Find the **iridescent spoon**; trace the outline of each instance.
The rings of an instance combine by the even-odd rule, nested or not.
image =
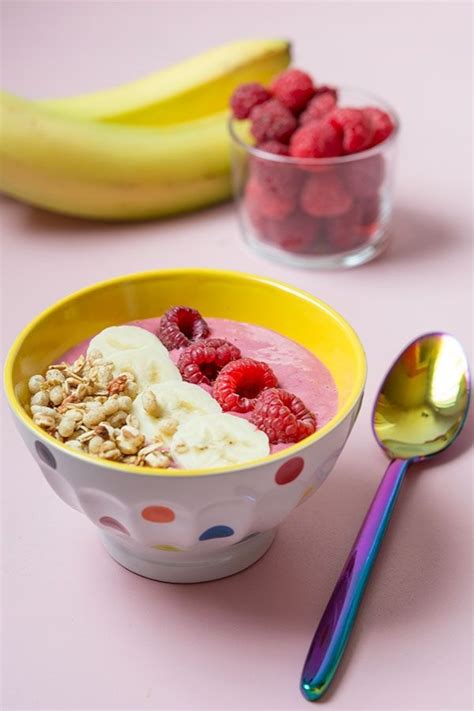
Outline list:
[[[403,351],[389,371],[378,394],[373,413],[373,431],[378,443],[392,461],[389,465],[370,507],[314,636],[304,665],[301,682],[302,693],[310,701],[318,700],[324,695],[334,676],[349,638],[366,584],[388,524],[405,474],[409,465],[433,456],[451,445],[463,427],[468,411],[470,395],[470,376],[466,357],[461,346],[454,337],[441,333],[429,333],[418,338]]]

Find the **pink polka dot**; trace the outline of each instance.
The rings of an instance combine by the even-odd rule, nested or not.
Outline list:
[[[301,473],[304,467],[304,461],[302,457],[296,457],[284,463],[278,470],[275,477],[275,480],[278,485],[282,485],[287,484],[295,480]]]
[[[108,516],[100,517],[99,523],[103,526],[114,530],[124,534],[130,536],[129,531],[120,522],[113,518]]]

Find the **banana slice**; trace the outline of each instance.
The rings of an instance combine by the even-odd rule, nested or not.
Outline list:
[[[181,381],[181,376],[178,369],[172,361],[167,350],[158,338],[150,332],[142,328],[134,326],[120,326],[106,328],[94,337],[89,344],[88,353],[94,350],[100,351],[105,359],[114,364],[114,377],[126,371],[133,374],[140,390],[154,384],[170,381]]]
[[[118,351],[107,356],[107,360],[114,364],[114,376],[121,374],[119,373],[129,372],[133,374],[138,385],[139,390],[143,390],[149,386],[170,381],[181,381],[181,374],[169,357],[163,357],[162,353],[154,347],[146,347],[138,350],[122,351]]]
[[[179,466],[186,469],[215,467],[240,463],[266,456],[271,452],[267,435],[246,420],[226,413],[201,416],[190,419],[179,427],[171,442],[170,449],[173,457]]]
[[[133,404],[132,412],[138,419],[140,431],[149,439],[158,437],[168,444],[180,425],[192,419],[197,419],[201,416],[221,412],[221,406],[205,390],[195,384],[183,382],[166,382],[151,386],[140,392]]]
[[[124,325],[122,326],[114,326],[106,328],[92,338],[89,345],[88,352],[95,349],[101,352],[105,359],[119,351],[137,350],[146,347],[156,347],[156,350],[169,357],[168,352],[157,336],[143,328],[135,326]]]

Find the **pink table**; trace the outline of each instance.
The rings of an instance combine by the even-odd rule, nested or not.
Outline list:
[[[381,3],[99,2],[36,2],[3,2],[3,85],[25,96],[63,95],[123,82],[215,44],[242,36],[291,35],[299,65],[313,68],[321,80],[370,88],[398,107],[403,123],[392,250],[383,258],[355,271],[331,273],[304,272],[276,266],[248,252],[242,243],[231,204],[163,223],[111,226],[82,222],[40,212],[5,199],[2,204],[4,348],[36,313],[60,297],[94,281],[132,271],[178,266],[228,267],[273,276],[308,289],[340,310],[357,329],[368,351],[369,375],[365,404],[347,448],[320,494],[289,517],[267,557],[241,575],[214,583],[183,587],[155,583],[126,572],[107,557],[90,523],[55,497],[21,442],[8,415],[3,421],[3,570],[4,709],[309,709],[298,690],[299,674],[309,641],[386,463],[370,436],[369,416],[376,387],[393,356],[413,335],[433,329],[448,329],[469,348],[471,342],[472,264],[470,212],[470,3]],[[472,426],[449,454],[409,475],[338,679],[326,701],[328,709],[471,709],[470,606]]]

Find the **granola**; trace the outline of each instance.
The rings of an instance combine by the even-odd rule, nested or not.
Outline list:
[[[101,353],[95,350],[86,357],[82,355],[71,364],[63,362],[49,366],[44,376],[36,373],[29,379],[28,386],[30,394],[29,411],[35,423],[71,449],[109,460],[146,467],[168,468],[174,465],[168,450],[161,441],[147,442],[145,435],[140,432],[138,419],[131,414],[133,402],[138,393],[138,386],[132,373],[122,373],[113,377],[114,365],[103,358]],[[159,416],[156,405],[152,410]]]

